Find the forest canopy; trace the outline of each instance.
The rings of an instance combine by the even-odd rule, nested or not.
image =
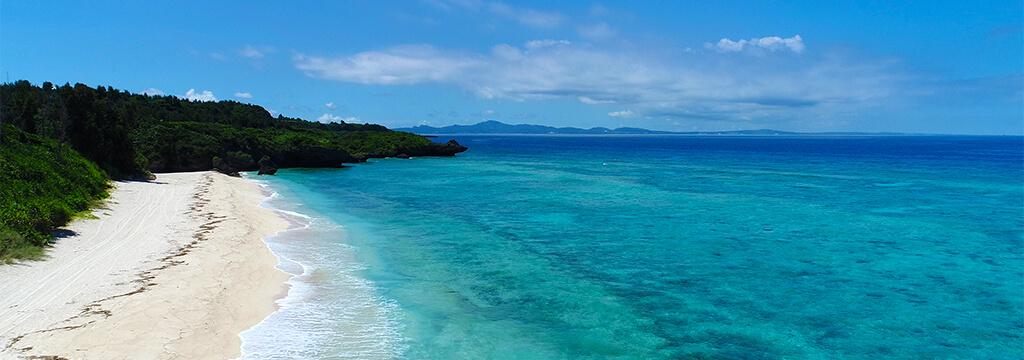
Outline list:
[[[23,131],[54,140],[60,149],[67,146],[76,150],[115,179],[143,176],[147,171],[161,172],[206,170],[213,168],[212,159],[233,152],[243,152],[257,159],[268,156],[281,167],[304,166],[337,167],[342,162],[354,162],[373,157],[395,156],[402,152],[417,153],[421,156],[454,154],[451,150],[420,136],[392,131],[381,125],[337,123],[326,124],[281,116],[274,117],[261,106],[230,101],[205,102],[182,99],[172,96],[150,96],[99,86],[94,88],[82,84],[55,86],[48,82],[35,86],[24,80],[0,86],[0,122],[10,124]],[[307,152],[325,161],[299,160]]]

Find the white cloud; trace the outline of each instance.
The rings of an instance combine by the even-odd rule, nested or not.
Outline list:
[[[608,114],[727,121],[786,116],[811,117],[829,113],[851,114],[855,111],[888,102],[899,93],[906,78],[892,61],[854,58],[846,54],[821,52],[803,56],[796,62],[794,57],[768,49],[775,48],[804,52],[801,38],[787,39],[762,38],[749,45],[750,41],[738,42],[740,49],[755,46],[765,52],[759,57],[738,57],[716,52],[680,51],[673,53],[659,51],[645,52],[637,48],[620,49],[597,45],[572,43],[562,40],[535,40],[518,47],[499,43],[486,53],[446,50],[427,45],[409,45],[364,52],[342,57],[326,57],[298,54],[293,59],[295,66],[310,77],[353,83],[392,85],[435,83],[454,85],[473,93],[480,98],[525,101],[545,99],[569,99],[587,104],[624,104],[632,109]]]
[[[251,99],[253,96],[248,92],[236,92],[234,95],[235,97],[240,98]]]
[[[339,122],[352,123],[358,122],[361,120],[357,117],[345,117],[337,116],[327,113],[325,113],[317,119],[318,122],[325,123],[341,123]]]
[[[733,41],[727,38],[723,38],[717,44],[705,43],[704,46],[706,49],[715,50],[719,52],[739,52],[746,49],[751,50],[768,50],[773,52],[787,49],[799,54],[804,52],[806,48],[800,36],[796,35],[790,38],[783,38],[776,36],[760,38],[753,38],[749,40],[745,40]]]
[[[571,45],[571,42],[567,40],[561,40],[545,39],[543,40],[535,40],[527,41],[524,46],[527,51],[532,51],[539,50],[544,48],[562,45]]]
[[[428,45],[410,45],[391,48],[384,52],[366,52],[343,58],[334,58],[312,57],[299,54],[294,57],[297,68],[303,71],[309,76],[349,82],[369,84],[413,84],[431,81],[444,81],[464,72],[466,68],[483,65],[480,61],[468,55],[443,52]]]
[[[248,58],[262,58],[268,53],[275,51],[275,48],[268,46],[261,47],[257,48],[250,45],[245,45],[247,46],[239,51],[239,55]]]
[[[325,113],[317,119],[318,122],[325,123],[339,122],[343,119],[339,116],[335,116],[328,113]]]
[[[143,90],[142,93],[151,96],[161,96],[166,95],[163,91],[153,88],[150,88]]]
[[[631,110],[623,110],[621,111],[616,111],[610,112],[609,111],[608,116],[615,117],[623,117],[627,118],[638,117],[639,115],[633,111]]]
[[[332,102],[327,102],[325,105],[327,108],[333,110],[337,108],[337,105]]]
[[[196,93],[195,89],[190,89],[184,96],[184,98],[193,101],[202,101],[207,102],[214,101],[218,101],[211,91],[205,90],[200,93]]]
[[[267,108],[266,109],[270,114],[272,116],[276,116],[280,114],[279,112],[273,109]]]
[[[210,56],[211,58],[222,61],[226,61],[229,60],[228,57],[222,54],[218,53],[211,53]]]
[[[582,102],[586,104],[594,105],[601,104],[608,104],[615,103],[615,101],[613,100],[595,100],[589,97],[584,96],[580,96],[579,99]]]

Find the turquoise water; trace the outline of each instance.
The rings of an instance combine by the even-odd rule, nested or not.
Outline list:
[[[691,137],[490,137],[455,137],[471,150],[452,158],[383,159],[338,170],[286,169],[258,180],[276,193],[265,205],[287,211],[296,228],[268,240],[288,272],[297,275],[280,311],[243,335],[245,358],[568,359],[838,359],[1021,359],[1024,355],[1024,141],[1019,137],[857,137],[845,138]]]

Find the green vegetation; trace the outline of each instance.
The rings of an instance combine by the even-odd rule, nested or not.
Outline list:
[[[8,124],[0,124],[0,263],[5,263],[15,258],[39,258],[42,254],[42,247],[50,241],[50,234],[54,228],[65,224],[74,214],[87,210],[92,202],[106,197],[108,188],[107,177],[97,166],[84,158],[76,151],[54,141],[24,132]]]
[[[430,141],[419,136],[391,131],[380,125],[339,123],[325,124],[280,116],[274,117],[260,106],[229,101],[211,102],[194,102],[171,96],[152,96],[133,94],[110,87],[91,87],[81,84],[56,87],[49,83],[35,87],[25,80],[0,86],[0,115],[4,121],[26,132],[41,135],[62,144],[67,143],[115,179],[146,177],[147,171],[162,172],[207,170],[212,168],[212,157],[226,158],[229,152],[240,152],[257,159],[267,155],[284,168],[292,166],[289,160],[301,158],[303,152],[331,150],[334,156],[325,158],[323,163],[298,162],[302,166],[341,166],[341,160],[351,162],[363,160],[367,157],[397,155],[363,143],[364,138],[393,150],[428,145]],[[354,133],[372,133],[376,135],[351,135]]]
[[[370,132],[351,132],[340,135],[341,146],[350,153],[360,156],[369,156],[400,153],[411,148],[427,146],[433,143],[430,140],[416,134],[401,132],[388,133]]]
[[[344,163],[405,154],[412,156],[453,155],[466,149],[456,143],[436,144],[421,136],[390,130],[380,125],[336,123],[325,124],[280,116],[274,117],[260,106],[231,101],[195,102],[171,96],[153,96],[134,94],[109,87],[90,87],[82,84],[55,86],[48,82],[37,87],[24,80],[0,86],[0,125],[3,131],[0,188],[0,259],[37,257],[53,229],[66,223],[74,213],[85,210],[90,201],[104,197],[107,179],[145,179],[153,172],[197,171],[215,169],[228,173],[258,169],[260,164],[276,164],[275,168],[300,167],[340,167]]]

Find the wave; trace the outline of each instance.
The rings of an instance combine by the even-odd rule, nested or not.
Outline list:
[[[344,359],[388,359],[400,356],[405,348],[400,326],[401,310],[395,302],[383,298],[375,284],[359,276],[359,272],[365,270],[365,266],[354,258],[355,249],[345,243],[345,228],[327,217],[305,213],[302,205],[272,189],[268,181],[254,181],[271,194],[260,201],[260,206],[277,212],[293,224],[290,228],[262,240],[279,259],[277,268],[291,275],[287,296],[277,300],[278,310],[253,327],[239,334],[242,341],[242,359],[317,359],[326,357]]]

